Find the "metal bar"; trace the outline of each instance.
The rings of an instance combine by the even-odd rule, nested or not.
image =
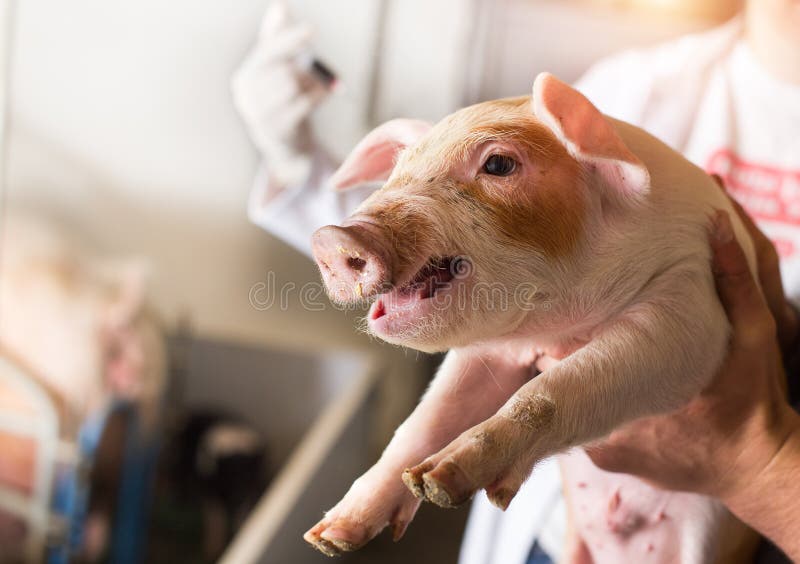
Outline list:
[[[25,519],[28,527],[28,533],[26,541],[26,558],[31,562],[39,562],[43,559],[47,536],[50,497],[52,488],[57,446],[59,442],[59,424],[57,411],[49,395],[36,381],[7,359],[0,356],[0,377],[23,396],[37,413],[38,433],[30,433],[29,425],[25,420],[31,418],[26,415],[14,417],[5,412],[3,420],[10,427],[18,427],[22,430],[27,431],[37,444],[37,452],[32,493]],[[6,496],[6,500],[13,506],[20,500]]]
[[[29,495],[21,493],[19,491],[0,485],[0,509],[12,516],[26,521],[31,510],[33,503]],[[52,513],[48,514],[48,527],[44,534],[48,537],[62,534],[64,529],[64,519],[59,515]]]
[[[35,436],[41,434],[44,428],[40,420],[31,416],[6,412],[0,412],[0,431],[4,431],[14,435]]]

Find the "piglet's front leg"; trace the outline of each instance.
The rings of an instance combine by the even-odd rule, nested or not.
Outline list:
[[[341,501],[304,535],[305,540],[330,557],[359,548],[389,526],[396,541],[400,538],[417,511],[420,501],[408,491],[401,480],[402,470],[441,448],[471,426],[489,417],[517,390],[530,378],[532,357],[528,360],[499,353],[490,355],[484,352],[457,350],[449,353],[417,408],[400,427],[378,462],[356,481]]]
[[[640,304],[630,309],[598,334],[591,342],[525,385],[492,417],[466,431],[443,449],[406,471],[404,479],[414,495],[444,507],[454,507],[468,500],[479,489],[485,489],[491,501],[503,509],[507,507],[537,461],[562,450],[603,437],[624,422],[646,415],[671,410],[685,403],[708,383],[724,353],[727,339],[727,322],[717,301],[705,300],[708,305],[699,307],[698,315],[690,315],[685,305],[676,302]]]

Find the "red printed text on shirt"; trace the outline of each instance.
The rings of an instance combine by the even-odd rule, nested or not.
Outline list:
[[[706,171],[719,175],[724,181],[726,188],[756,221],[773,221],[800,227],[800,170],[782,169],[748,161],[741,158],[729,149],[721,149],[714,152],[707,161]],[[773,239],[780,255],[786,257],[794,254],[796,245],[793,241],[786,239]]]

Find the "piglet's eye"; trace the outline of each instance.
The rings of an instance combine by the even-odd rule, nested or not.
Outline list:
[[[517,164],[513,158],[504,155],[494,154],[489,156],[483,166],[483,171],[489,175],[500,176],[507,176],[515,171]]]

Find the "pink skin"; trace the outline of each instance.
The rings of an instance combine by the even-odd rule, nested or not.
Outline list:
[[[404,472],[405,487],[400,479],[404,471],[437,452],[462,433],[492,415],[530,378],[537,353],[529,343],[496,344],[492,347],[451,352],[427,394],[387,448],[379,462],[354,483],[343,499],[304,535],[306,540],[328,555],[360,547],[389,525],[398,540],[416,511],[420,501],[406,489],[421,481],[412,473]],[[494,244],[479,236],[473,240],[451,237],[440,247],[417,254],[404,262],[394,247],[401,235],[391,232],[378,218],[390,203],[375,195],[341,226],[327,226],[314,233],[312,247],[331,298],[344,303],[378,294],[367,316],[369,331],[383,339],[408,344],[408,331],[430,320],[445,317],[445,325],[456,325],[468,336],[457,336],[466,343],[487,332],[487,317],[463,317],[458,324],[448,320],[448,308],[477,283],[495,281],[480,278],[478,271],[497,271],[498,265],[519,263],[519,255],[499,256]],[[513,155],[519,164],[515,183],[526,184],[535,182],[547,171],[555,180],[564,175],[556,163],[546,170],[522,147],[508,141],[494,140],[477,144],[468,157],[452,166],[444,175],[462,183],[481,176],[481,166],[491,154]],[[370,135],[353,153],[370,155],[369,174],[383,178],[394,165],[395,153],[404,146],[394,136],[404,138],[409,128],[398,121],[388,123],[381,134]],[[491,312],[498,334],[520,324],[519,311],[509,307],[509,312]],[[507,179],[481,178],[483,189],[514,196]],[[415,349],[431,345],[438,349],[450,347],[449,336],[426,333],[424,343],[414,343]],[[389,144],[395,151],[374,150],[365,142],[372,138]],[[336,179],[369,178],[366,172],[343,170]],[[451,223],[452,210],[442,208],[443,218],[428,217],[429,223]],[[428,266],[430,255],[447,257],[443,262],[432,267]],[[519,204],[527,204],[530,194],[519,192]],[[342,168],[356,166],[360,159],[351,157]],[[414,128],[421,136],[428,130],[415,124]],[[470,219],[469,210],[454,214]],[[523,277],[529,273],[512,272],[512,276]],[[381,164],[375,155],[383,155],[385,161]],[[341,188],[349,185],[344,179]]]
[[[662,561],[680,562],[679,546],[671,540],[678,537],[682,523],[674,517],[685,513],[700,498],[690,494],[678,494],[657,489],[631,477],[611,473],[599,472],[582,450],[576,449],[564,458],[561,465],[563,478],[570,492],[570,516],[574,527],[582,532],[582,537],[572,550],[585,551],[590,555],[589,562],[600,561],[624,562],[633,554],[640,553],[639,562],[654,557],[656,552]],[[617,538],[624,542],[614,542]]]
[[[476,352],[476,354],[449,356],[418,406],[398,431],[377,463],[356,481],[340,502],[325,514],[324,518],[304,535],[305,540],[327,555],[333,555],[358,548],[380,533],[385,527],[390,526],[394,540],[400,540],[422,501],[415,497],[401,481],[401,475],[405,469],[444,446],[460,432],[490,416],[529,378],[530,359],[518,358],[511,362],[503,358],[503,354],[490,355]]]
[[[322,227],[312,236],[312,250],[331,298],[343,304],[377,296],[366,319],[371,332],[387,341],[427,351],[444,350],[503,335],[521,324],[526,314],[515,307],[493,308],[474,301],[469,291],[499,283],[493,272],[504,271],[502,299],[513,306],[513,291],[523,287],[559,286],[561,281],[552,279],[544,269],[530,273],[543,259],[529,233],[515,234],[513,226],[500,233],[491,226],[514,216],[518,211],[545,208],[555,200],[582,200],[580,181],[575,178],[576,171],[564,154],[537,160],[529,148],[508,139],[485,138],[474,143],[467,154],[449,166],[439,166],[414,151],[405,152],[386,187],[371,196],[343,225]],[[507,156],[517,162],[513,175],[505,178],[484,173],[481,166],[493,155]],[[568,246],[562,239],[576,237],[580,227],[577,215],[583,204],[578,201],[575,224],[542,235],[549,247]],[[523,212],[520,224],[546,224],[535,212]],[[391,168],[395,162],[384,152],[361,147],[355,151],[386,156],[385,166]],[[556,194],[558,185],[575,185],[574,194],[565,198]],[[536,321],[541,325],[554,322],[565,324],[554,315],[540,314]],[[489,204],[476,209],[482,192],[489,197]],[[370,170],[381,178],[385,173],[370,160]],[[346,172],[336,176],[363,178],[360,172]],[[408,171],[414,178],[409,185],[404,185],[407,179],[400,171]],[[459,305],[465,296],[472,300],[465,309]],[[368,136],[386,141],[386,133]],[[546,178],[546,189],[533,190]],[[512,101],[505,104],[517,107],[525,102]],[[397,127],[397,120],[385,125],[391,129]],[[551,333],[559,328],[551,324],[547,327]],[[401,151],[397,142],[390,145]],[[559,202],[561,209],[569,203]]]
[[[547,74],[537,77],[532,97],[488,102],[451,115],[412,144],[403,122],[391,122],[369,135],[335,177],[340,190],[363,179],[388,178],[387,184],[365,201],[343,226],[326,226],[314,234],[312,248],[331,298],[344,304],[374,299],[366,320],[370,331],[384,340],[424,351],[451,349],[430,390],[376,463],[304,538],[328,555],[358,548],[390,524],[399,539],[422,498],[447,508],[466,502],[478,489],[485,489],[491,501],[504,510],[540,459],[598,439],[627,421],[680,407],[707,385],[724,355],[729,327],[715,293],[705,238],[706,209],[731,207],[708,176],[646,133],[603,116],[582,95]],[[680,505],[692,513],[693,532],[653,524],[661,532],[652,535],[646,517],[664,497],[645,487],[604,486],[589,465],[570,475],[592,486],[569,493],[574,501],[603,506],[603,531],[597,539],[588,530],[597,516],[579,520],[569,552],[574,563],[599,556],[600,545],[613,544],[625,562],[653,553],[666,562],[670,555],[656,546],[680,546],[676,551],[705,561],[715,546],[702,540],[719,532],[719,514],[707,498]],[[564,359],[533,379],[533,365],[541,355]],[[488,286],[496,290],[488,300],[475,290]]]
[[[535,352],[524,353],[525,345],[495,347],[493,360],[484,353],[461,353],[448,359],[430,390],[389,446],[378,463],[356,482],[341,502],[305,535],[306,540],[329,555],[361,546],[388,525],[392,526],[395,538],[399,538],[418,507],[420,497],[425,497],[425,487],[435,483],[437,473],[421,478],[446,451],[440,450],[459,435],[492,415],[530,376]],[[330,226],[317,230],[312,239],[313,252],[332,299],[347,302],[380,293],[366,317],[370,331],[386,340],[402,340],[407,329],[421,324],[428,317],[448,314],[440,305],[456,298],[459,291],[473,284],[472,276],[456,276],[458,268],[454,262],[446,262],[427,276],[423,268],[428,261],[427,254],[417,255],[409,264],[401,265],[392,243],[398,240],[377,218],[387,205],[377,194],[340,227]],[[380,178],[393,166],[396,152],[411,140],[405,136],[410,129],[398,120],[383,126],[384,131],[371,134],[354,151],[333,180],[345,188],[353,179]],[[541,174],[541,167],[529,159],[526,151],[509,142],[491,141],[473,148],[473,154],[448,170],[447,176],[463,181],[480,174],[480,167],[491,154],[512,154],[522,168],[516,181],[525,184],[535,181]],[[478,247],[468,255],[472,260],[496,249]],[[454,256],[450,244],[437,254]],[[502,181],[488,188],[507,191]],[[399,479],[402,472],[405,483],[416,495],[411,495]],[[453,505],[462,500],[440,500],[443,505]],[[504,354],[513,361],[499,364]],[[427,133],[424,127],[415,127],[420,135]],[[359,170],[358,163],[369,163],[365,170]],[[473,491],[465,484],[464,498]],[[374,149],[370,140],[382,146]]]

